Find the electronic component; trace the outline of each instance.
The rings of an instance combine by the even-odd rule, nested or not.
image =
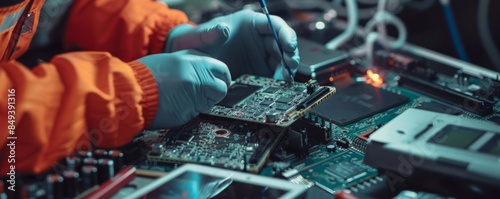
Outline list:
[[[411,176],[415,170],[423,170],[461,179],[465,179],[470,182],[479,182],[495,187],[499,187],[500,173],[500,167],[497,166],[500,155],[500,126],[494,123],[416,109],[409,109],[382,127],[370,136],[364,161],[369,165],[394,172],[402,176]]]
[[[418,109],[436,112],[440,113],[444,113],[452,115],[459,115],[463,112],[459,110],[449,106],[436,102],[427,102],[429,103],[425,103],[418,107],[415,107]]]
[[[46,183],[47,189],[47,198],[62,198],[63,196],[64,191],[63,180],[64,180],[62,176],[58,174],[51,174],[47,176],[46,180],[47,184]]]
[[[335,141],[336,145],[341,148],[346,149],[348,149],[350,146],[350,140],[348,138],[344,137],[341,137]]]
[[[342,163],[335,164],[330,166],[325,169],[325,173],[341,179],[346,182],[350,182],[361,177],[362,177],[367,174],[365,169],[360,167],[357,165],[351,162],[340,162]]]
[[[437,74],[433,69],[429,68],[426,62],[422,60],[391,52],[383,51],[376,51],[376,58],[375,62],[380,66],[385,67],[394,71],[421,77],[431,81],[437,79]]]
[[[108,152],[106,150],[102,149],[96,149],[95,151],[94,149],[93,156],[96,159],[107,158]]]
[[[377,130],[377,128],[373,128],[358,135],[354,138],[353,144],[354,148],[355,148],[361,151],[361,152],[365,152],[367,143],[368,140],[370,135]]]
[[[94,186],[98,184],[98,180],[97,167],[93,166],[83,166],[81,169],[80,175],[81,177],[81,189],[79,190],[85,190],[89,189]]]
[[[327,151],[330,152],[335,152],[337,147],[335,146],[337,145],[330,144],[326,146]]]
[[[461,92],[451,88],[446,87],[427,81],[409,75],[401,74],[400,79],[398,83],[402,86],[422,93],[443,101],[452,104],[452,105],[463,109],[483,116],[489,114],[493,111],[493,106],[494,102],[488,99],[478,97]]]
[[[307,159],[294,162],[289,169],[284,170],[280,175],[290,180],[297,176],[307,179],[314,182],[316,186],[332,194],[337,190],[349,186],[355,185],[377,175],[377,170],[361,163],[363,156],[362,154],[349,150],[338,150],[335,152],[329,152],[325,149],[312,155]]]
[[[78,151],[77,152],[77,156],[78,156],[82,159],[88,158],[92,158],[92,152],[87,150],[80,150]]]
[[[268,123],[276,123],[278,121],[278,117],[279,117],[277,113],[273,111],[268,111],[267,113],[266,111],[265,117],[265,121]]]
[[[109,179],[114,176],[114,164],[112,160],[103,158],[104,159],[99,159],[97,164],[98,172],[98,184],[102,184],[103,183]]]
[[[70,171],[64,171],[62,175],[64,183],[64,188],[63,197],[68,198],[72,198],[79,194],[80,190],[79,189],[80,187],[78,186],[79,182],[79,173],[73,170],[68,170]]]
[[[442,56],[429,56],[428,52],[411,47],[407,49],[413,53],[401,51],[395,52],[389,52],[382,50],[375,52],[375,64],[386,68],[394,72],[398,72],[400,76],[397,85],[411,89],[450,104],[451,105],[476,114],[483,116],[490,114],[493,110],[493,105],[498,99],[500,91],[499,74],[495,72],[467,63],[457,63],[450,60],[442,59]]]
[[[226,96],[218,103],[216,104],[218,105],[226,107],[232,108],[237,104],[246,98],[251,95],[256,91],[260,89],[262,87],[249,85],[244,84],[240,84],[236,83],[231,86],[228,91]]]
[[[288,126],[301,117],[313,107],[335,93],[335,87],[324,87],[320,86],[314,81],[310,81],[306,83],[292,82],[287,82],[264,77],[260,77],[248,75],[244,75],[234,81],[237,82],[229,88],[228,93],[224,99],[213,107],[209,115],[226,118],[230,118],[252,122],[264,123],[279,126]]]
[[[275,93],[280,90],[279,88],[275,87],[269,87],[262,92],[271,94]]]
[[[123,164],[123,158],[124,154],[119,150],[110,150],[109,152],[108,150],[107,158],[113,160],[114,165],[114,169],[115,173],[116,173],[122,169],[124,165]]]
[[[362,139],[360,140],[368,141],[369,136],[374,132],[375,132],[376,129],[371,129],[361,134],[357,135],[357,138]]]
[[[330,79],[347,74],[355,70],[355,66],[349,61],[349,55],[344,52],[336,50],[330,50],[326,48],[323,44],[312,41],[299,37],[298,40],[298,48],[300,52],[301,59],[297,70],[296,79],[300,81],[307,81],[310,79],[316,80],[322,84],[330,81]]]
[[[99,180],[104,181],[103,177],[111,177],[115,172],[112,159],[101,158],[98,161],[91,157],[96,157],[105,154],[108,158],[119,157],[123,156],[122,152],[117,150],[105,150],[99,149],[91,152],[86,150],[78,151],[71,155],[60,159],[51,169],[37,175],[28,174],[16,175],[16,182],[15,191],[8,190],[6,198],[82,198],[94,188],[98,186]],[[80,155],[86,158],[82,162]],[[2,196],[2,190],[0,187],[0,196]],[[4,182],[2,178],[0,185]],[[109,189],[105,192],[109,193]]]
[[[252,172],[256,173],[263,167],[267,158],[277,144],[284,133],[284,129],[280,127],[271,127],[266,125],[227,119],[219,121],[212,119],[207,119],[196,118],[181,127],[171,129],[165,134],[164,139],[157,143],[163,145],[163,149],[150,152],[147,156],[148,160],[153,162],[174,163],[192,163],[205,164],[219,167]]]
[[[287,145],[289,150],[298,154],[303,154],[307,153],[308,147],[309,146],[308,139],[308,133],[307,129],[298,129],[296,130],[292,128],[288,131],[288,142],[289,144]]]
[[[315,114],[316,116],[341,126],[353,123],[367,117],[403,104],[409,101],[408,97],[401,96],[367,84],[361,83],[355,83],[343,88],[341,88],[337,94],[327,99],[322,103],[312,109],[311,114]]]
[[[326,143],[332,140],[332,135],[329,126],[322,125],[319,123],[313,123],[304,118],[301,118],[291,125],[291,129],[305,129],[308,133],[309,138],[314,140],[320,143]]]

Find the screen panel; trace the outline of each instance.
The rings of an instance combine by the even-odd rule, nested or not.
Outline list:
[[[212,198],[218,199],[229,198],[239,198],[243,199],[248,198],[279,198],[288,192],[285,190],[279,189],[233,180],[230,175],[225,178],[207,175],[191,171],[187,171],[162,185],[153,191],[147,194],[145,198],[178,198],[189,199]]]
[[[445,146],[463,149],[466,149],[480,137],[486,132],[482,130],[475,129],[461,126],[453,125],[448,125],[443,128],[430,139],[428,141],[429,143],[433,143]]]

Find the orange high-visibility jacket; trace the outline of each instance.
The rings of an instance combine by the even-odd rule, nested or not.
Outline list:
[[[149,70],[142,64],[133,60],[149,54],[162,52],[168,32],[176,25],[189,22],[185,14],[152,0],[74,0],[66,27],[64,40],[66,47],[82,49],[87,51],[68,53],[55,56],[50,62],[40,64],[31,70],[14,60],[26,51],[36,30],[40,13],[44,0],[25,0],[17,4],[0,8],[0,176],[5,176],[14,165],[16,173],[40,173],[46,170],[59,160],[76,149],[89,149],[93,144],[102,147],[114,147],[128,143],[136,133],[150,124],[156,113],[158,101],[158,93],[155,81]]]

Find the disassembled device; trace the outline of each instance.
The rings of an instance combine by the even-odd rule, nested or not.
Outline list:
[[[219,121],[207,119],[202,119],[196,118],[188,123],[178,128],[170,129],[159,142],[152,144],[151,149],[147,156],[148,160],[152,162],[175,163],[194,163],[210,165],[218,167],[251,172],[256,173],[260,171],[272,150],[284,134],[284,129],[280,127],[269,126],[249,122],[224,120]]]
[[[233,118],[245,121],[264,123],[269,125],[288,126],[298,119],[314,107],[324,100],[335,93],[336,88],[327,86],[319,86],[317,82],[313,80],[305,83],[293,82],[287,82],[270,78],[245,75],[235,80],[235,83],[229,88],[228,93],[224,99],[213,107],[209,115],[219,116],[226,118]]]
[[[500,126],[491,122],[477,120],[456,116],[415,109],[409,109],[373,133],[369,138],[364,161],[369,165],[394,172],[405,177],[410,176],[416,170],[425,170],[474,182],[479,182],[497,187],[500,180]]]

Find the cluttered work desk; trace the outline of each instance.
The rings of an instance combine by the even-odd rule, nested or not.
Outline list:
[[[459,43],[452,43],[456,50],[456,56],[449,56],[411,43],[406,39],[413,34],[406,30],[405,23],[395,14],[402,11],[395,11],[393,0],[385,11],[381,6],[385,1],[268,1],[268,8],[271,13],[287,13],[289,17],[284,17],[299,35],[299,51],[302,59],[294,80],[306,85],[294,85],[276,84],[258,78],[253,81],[247,77],[237,80],[222,103],[216,106],[208,117],[195,120],[184,126],[157,137],[154,132],[145,132],[138,140],[143,140],[152,148],[147,154],[146,161],[138,164],[137,169],[167,171],[171,169],[167,165],[179,166],[183,163],[196,163],[245,172],[284,180],[307,187],[306,198],[444,198],[496,197],[500,178],[500,107],[498,103],[500,95],[500,75],[495,67],[486,68],[464,61],[464,46]],[[335,88],[335,94],[321,99],[294,121],[283,121],[278,118],[287,118],[287,112],[299,105],[301,93],[309,93],[310,84],[317,84],[317,88],[311,88],[311,95],[316,95],[321,88]],[[443,7],[445,20],[449,20],[450,4],[446,2],[420,1],[398,5],[404,8],[427,3]],[[284,130],[274,129],[268,138],[261,135],[266,125],[284,126]],[[250,142],[234,142],[239,133],[242,138],[246,135],[258,139]],[[448,24],[452,35],[447,38],[453,42],[459,42],[452,24]],[[257,2],[235,1],[247,3],[241,7],[259,9]],[[263,128],[249,123],[264,121]],[[325,34],[335,32],[330,41]],[[213,148],[202,146],[207,143],[214,143]],[[259,198],[276,198],[264,194]],[[208,133],[215,136],[203,137]],[[371,8],[372,15],[366,15]],[[227,140],[229,144],[219,145]],[[221,10],[230,8],[221,6]],[[235,7],[239,4],[228,4]]]
[[[266,12],[282,16],[298,35],[298,45],[301,61],[293,82],[249,75],[236,78],[224,99],[213,107],[210,112],[199,116],[178,128],[141,132],[129,144],[113,151],[98,151],[97,155],[114,159],[115,175],[106,185],[114,190],[103,196],[80,192],[79,198],[335,198],[498,198],[500,184],[500,63],[495,61],[498,57],[498,36],[496,42],[489,38],[480,38],[487,41],[481,58],[468,57],[466,53],[476,50],[464,47],[457,28],[462,21],[454,19],[451,1],[421,0],[417,1],[365,0],[292,0],[286,1],[268,0]],[[446,35],[447,41],[453,48],[445,52],[424,47],[438,44],[418,44],[422,35],[414,36],[410,30],[415,29],[404,14],[408,10],[423,12],[430,10],[446,24]],[[219,1],[166,1],[170,6],[185,10],[192,20],[199,22],[216,15],[228,14],[242,9],[262,10],[258,1],[237,0]],[[118,173],[124,166],[133,166],[134,174]],[[490,61],[473,62],[469,60],[492,58],[487,66],[479,65]],[[479,8],[488,2],[479,0]],[[492,35],[480,33],[481,37]]]

